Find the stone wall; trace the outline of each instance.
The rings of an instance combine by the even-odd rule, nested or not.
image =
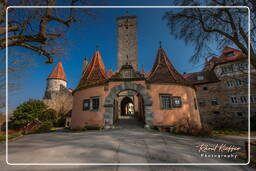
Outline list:
[[[47,82],[46,92],[55,91],[59,91],[60,89],[60,85],[64,86],[65,87],[67,86],[67,82],[63,80],[57,79],[48,79]]]
[[[117,54],[118,62],[118,69],[120,69],[122,65],[126,64],[126,62],[127,62],[132,65],[135,70],[139,69],[138,68],[137,60],[137,22],[136,17],[132,17],[128,16],[126,17],[122,17],[117,19],[117,32],[118,50]]]
[[[200,84],[196,85],[200,113],[202,122],[208,125],[213,128],[224,128],[239,129],[246,130],[248,127],[248,103],[240,101],[242,96],[248,98],[248,85],[246,82],[248,78],[247,72],[245,69],[243,72],[236,69],[232,72],[222,73],[222,67],[226,67],[232,64],[237,67],[239,63],[248,63],[245,61],[240,62],[238,61],[235,62],[231,62],[215,66],[214,70],[220,81],[216,83]],[[251,105],[251,116],[254,116],[256,113],[256,104],[254,101]],[[251,88],[251,95],[256,96],[256,85],[252,81]],[[231,97],[237,97],[237,103],[232,103]],[[216,98],[218,104],[212,104],[212,99]],[[237,80],[241,80],[241,85],[236,83]],[[233,86],[229,86],[227,82],[232,82]],[[255,68],[250,71],[255,74]]]
[[[73,101],[72,92],[61,84],[60,84],[58,89],[57,87],[56,85],[54,90],[59,89],[57,90],[59,91],[46,91],[43,100],[46,105],[60,113],[65,115],[68,112],[72,109],[72,105]]]

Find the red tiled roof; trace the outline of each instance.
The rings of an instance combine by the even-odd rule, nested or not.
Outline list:
[[[78,86],[78,88],[89,86],[101,83],[108,79],[108,74],[105,69],[104,64],[99,51],[97,50],[94,55],[90,62],[85,69],[83,73],[82,77]]]
[[[148,82],[153,83],[182,83],[189,84],[183,77],[182,75],[178,73],[178,72],[174,67],[168,58],[163,48],[159,48],[157,54],[156,58],[155,63],[153,66],[152,70],[149,75],[147,79]]]
[[[111,70],[112,69],[108,70],[107,74],[109,78],[113,75],[113,71]]]
[[[67,80],[63,67],[61,62],[58,62],[57,66],[56,66],[52,72],[48,77],[48,79],[60,79],[66,81],[67,81]]]
[[[246,58],[246,56],[239,50],[229,47],[225,47],[222,52],[221,56],[219,58],[215,57],[212,57],[210,61],[208,62],[213,62],[217,64],[221,64],[222,63],[234,61]]]
[[[207,71],[197,72],[184,74],[183,76],[186,80],[195,85],[196,84],[200,84],[209,83],[218,82],[219,80],[213,70],[209,71]],[[202,80],[198,80],[198,76],[202,76],[203,78]]]

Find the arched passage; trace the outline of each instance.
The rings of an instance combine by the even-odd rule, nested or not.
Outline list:
[[[143,102],[145,114],[145,127],[146,127],[150,128],[152,125],[153,116],[152,107],[152,99],[148,94],[145,87],[139,84],[131,83],[126,83],[115,86],[111,89],[109,94],[105,99],[104,105],[105,109],[104,117],[105,127],[108,128],[113,126],[113,115],[114,109],[113,111],[114,103],[114,99],[119,92],[127,90],[131,90],[135,91],[139,93],[143,99]]]
[[[132,115],[134,110],[133,109],[133,100],[129,97],[127,96],[123,98],[121,102],[121,115],[125,116],[130,115]]]

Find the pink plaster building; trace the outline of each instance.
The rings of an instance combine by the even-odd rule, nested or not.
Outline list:
[[[117,123],[119,119],[126,118],[138,119],[146,127],[160,126],[161,127],[174,127],[185,120],[189,120],[189,123],[200,128],[201,126],[199,111],[198,112],[195,88],[178,73],[168,58],[163,48],[160,47],[157,53],[155,63],[150,73],[146,74],[135,70],[127,61],[120,69],[115,72],[107,72],[105,69],[104,64],[99,51],[97,50],[94,55],[89,64],[85,66],[80,82],[76,89],[73,92],[73,103],[71,123],[71,129],[80,129],[91,126],[96,127],[103,127],[107,128],[112,127]]]
[[[200,128],[201,124],[200,117],[197,105],[196,92],[195,87],[185,80],[181,74],[177,72],[161,45],[157,51],[155,62],[150,72],[146,73],[143,71],[137,71],[138,62],[137,57],[137,20],[135,16],[126,16],[117,18],[118,52],[117,54],[118,68],[114,73],[112,70],[106,71],[100,52],[96,50],[89,64],[85,58],[84,63],[82,76],[78,85],[72,92],[73,98],[72,112],[70,125],[71,129],[81,129],[89,127],[96,127],[109,128],[113,127],[122,119],[131,119],[140,121],[140,124],[148,128],[155,127],[173,127],[184,123]]]

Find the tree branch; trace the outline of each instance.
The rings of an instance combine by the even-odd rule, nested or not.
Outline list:
[[[42,35],[18,35],[16,36],[15,36],[8,38],[8,47],[19,45],[20,43],[29,42],[39,42],[43,44],[46,42],[46,38],[41,36]],[[2,39],[0,39],[0,50],[4,49],[6,46],[6,39],[4,38]]]
[[[18,31],[19,29],[19,27],[15,25],[11,26],[8,27],[8,32]],[[0,34],[1,36],[6,34],[6,27],[0,27]]]
[[[47,57],[49,59],[45,62],[48,63],[53,63],[53,60],[51,55],[49,55],[51,54],[47,52],[40,47],[35,46],[25,43],[21,43],[18,45],[29,49],[39,53],[41,55],[43,55]]]

